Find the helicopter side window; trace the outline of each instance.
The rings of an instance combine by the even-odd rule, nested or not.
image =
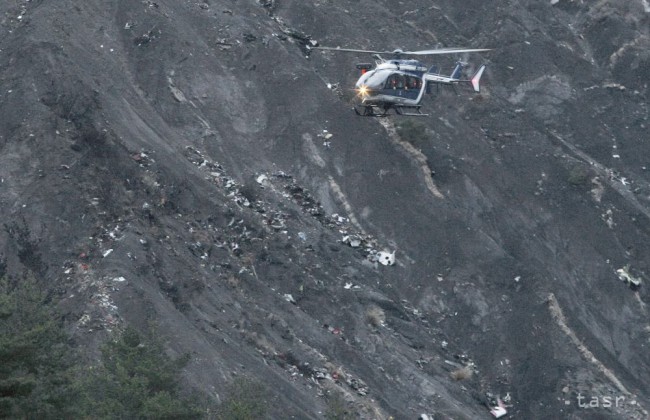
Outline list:
[[[408,76],[406,81],[406,85],[408,89],[420,89],[422,85],[422,83],[421,79],[412,76]]]
[[[387,79],[385,87],[387,89],[397,89],[398,82],[397,77],[399,75],[394,74],[392,75],[390,75]]]
[[[396,84],[396,88],[399,89],[404,89],[405,87],[405,80],[404,76],[400,75],[395,75],[397,81]]]

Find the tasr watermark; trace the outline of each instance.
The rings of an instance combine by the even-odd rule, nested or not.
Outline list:
[[[626,403],[626,397],[622,395],[603,395],[585,396],[578,392],[577,399],[577,403],[578,407],[585,409],[612,408],[616,408],[623,407]],[[635,402],[633,401],[630,403],[635,404]],[[571,402],[567,401],[566,403],[568,404]]]

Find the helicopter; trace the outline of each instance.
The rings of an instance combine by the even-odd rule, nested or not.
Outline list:
[[[449,85],[453,87],[460,83],[470,83],[476,93],[480,92],[480,79],[487,67],[482,64],[470,79],[461,79],[463,68],[467,64],[459,61],[449,76],[438,73],[437,66],[427,67],[417,59],[401,58],[405,56],[420,56],[490,51],[490,49],[445,48],[415,51],[405,51],[398,49],[391,51],[380,51],[314,46],[313,49],[341,52],[371,54],[376,61],[374,66],[370,63],[361,63],[356,66],[361,72],[361,76],[355,84],[355,90],[361,103],[352,107],[358,116],[381,117],[389,115],[389,111],[393,109],[397,115],[410,116],[425,116],[429,115],[421,112],[421,102],[425,93],[431,93],[431,86]],[[383,59],[380,54],[394,56],[390,59]]]

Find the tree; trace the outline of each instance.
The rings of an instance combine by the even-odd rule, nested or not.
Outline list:
[[[61,322],[53,309],[53,305],[38,288],[33,277],[29,276],[16,280],[3,276],[0,280],[0,417],[15,418],[37,417],[39,418],[68,417],[73,414],[72,360],[69,350],[69,344]]]
[[[194,399],[183,397],[180,392],[180,372],[188,361],[187,357],[174,360],[166,355],[161,342],[152,334],[144,338],[134,327],[128,327],[114,339],[105,344],[102,350],[102,365],[90,369],[89,378],[84,386],[84,413],[94,418],[136,418],[177,419],[201,417],[201,413]]]
[[[259,381],[244,377],[236,379],[229,385],[226,398],[219,407],[217,419],[222,420],[254,420],[262,418],[266,415],[266,410],[268,403],[268,392],[265,386]]]

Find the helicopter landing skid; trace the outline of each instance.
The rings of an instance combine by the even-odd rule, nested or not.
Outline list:
[[[395,111],[397,115],[404,116],[428,116],[429,114],[422,113],[420,109],[422,107],[418,106],[394,106]],[[412,111],[414,110],[416,112],[409,112],[407,111]],[[408,112],[403,112],[406,111]]]
[[[397,116],[428,116],[428,114],[421,113],[420,106],[414,106],[392,105],[388,106],[384,105],[368,104],[355,106],[353,108],[357,115],[367,117],[384,117],[389,116],[389,110],[394,109]],[[414,112],[408,112],[410,111],[416,111]]]
[[[358,106],[354,105],[353,108],[355,112],[358,116],[369,117],[383,117],[388,116],[388,108],[384,108],[376,105],[366,105]],[[374,112],[377,110],[382,112],[380,113]]]

